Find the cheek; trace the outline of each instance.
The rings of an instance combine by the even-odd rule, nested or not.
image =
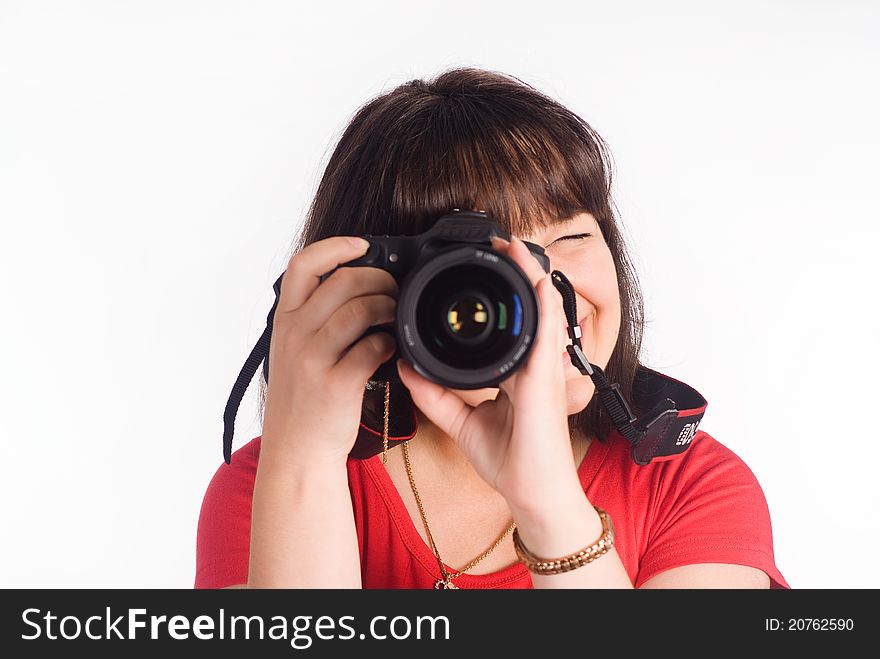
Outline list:
[[[581,324],[583,346],[591,362],[605,368],[616,344],[621,322],[620,301],[616,271],[610,251],[604,244],[576,259],[560,260],[557,267],[564,272],[571,282],[575,290],[577,302],[577,317]],[[571,377],[584,377],[572,366],[565,371]]]
[[[597,243],[587,248],[566,254],[551,255],[551,269],[559,269],[566,275],[573,285],[580,302],[585,299],[588,303],[601,309],[619,307],[619,296],[616,270],[611,252],[604,243]]]
[[[597,352],[596,358],[604,369],[616,345],[621,323],[621,313],[620,294],[613,264],[611,263],[610,274],[604,274],[600,280],[596,282],[595,305],[597,312],[594,321],[595,348]]]
[[[616,316],[619,324],[620,306],[618,283],[614,262],[609,250],[605,247],[591,258],[583,279],[579,284],[581,284],[580,294],[590,302],[599,312],[609,316]]]
[[[595,387],[590,377],[581,374],[572,367],[572,369],[576,375],[569,378],[566,382],[567,416],[577,413],[584,409],[589,403],[595,391]]]

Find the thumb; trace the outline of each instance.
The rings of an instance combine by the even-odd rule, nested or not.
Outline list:
[[[466,420],[473,409],[460,398],[444,387],[432,382],[415,371],[413,367],[402,359],[397,359],[398,372],[403,383],[409,391],[414,403],[428,418],[434,424],[453,439],[457,439]]]

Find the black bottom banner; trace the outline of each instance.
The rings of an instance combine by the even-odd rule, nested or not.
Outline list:
[[[877,636],[876,590],[701,591],[501,591],[157,590],[58,590],[0,590],[0,641],[4,656],[62,656],[82,652],[89,657],[117,657],[130,650],[191,657],[194,651],[241,651],[260,656],[332,656],[362,652],[378,657],[482,651],[523,653],[592,654],[598,650],[667,649],[688,656],[735,649],[798,648],[842,650],[861,647],[864,640]]]

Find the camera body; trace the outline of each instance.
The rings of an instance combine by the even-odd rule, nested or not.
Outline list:
[[[370,244],[364,255],[338,267],[376,267],[387,271],[394,277],[400,289],[394,326],[376,326],[369,328],[365,335],[377,331],[393,331],[397,342],[397,351],[370,376],[373,381],[398,380],[396,361],[400,356],[409,362],[421,375],[443,386],[459,389],[473,389],[496,386],[524,364],[538,330],[539,308],[535,291],[524,272],[510,258],[491,247],[491,237],[498,236],[509,240],[510,235],[483,211],[455,211],[442,217],[428,230],[416,236],[362,235]],[[541,246],[525,242],[545,272],[549,272],[549,259]],[[321,281],[332,275],[335,269],[321,276]]]

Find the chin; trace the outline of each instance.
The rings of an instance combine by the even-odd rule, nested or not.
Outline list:
[[[566,381],[567,409],[567,415],[570,416],[579,412],[586,408],[590,402],[595,392],[595,386],[590,378],[582,375],[573,377]]]

